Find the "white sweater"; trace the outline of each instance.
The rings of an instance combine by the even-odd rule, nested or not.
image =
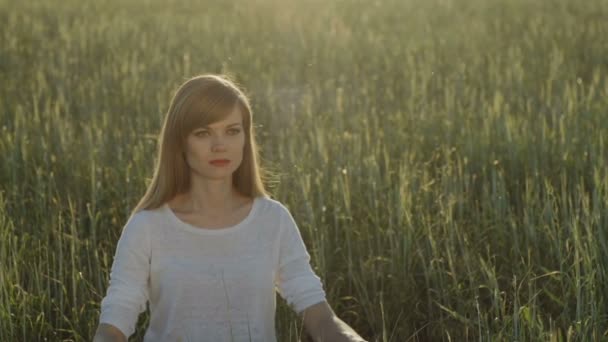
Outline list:
[[[166,204],[157,209],[139,211],[126,222],[118,242],[110,275],[110,284],[101,304],[100,322],[114,325],[128,337],[134,333],[139,314],[146,310],[146,302],[150,302],[150,320],[144,338],[144,342],[167,341],[247,341],[276,342],[275,326],[276,290],[298,314],[311,305],[324,301],[326,295],[320,279],[310,267],[310,257],[294,219],[286,207],[278,201],[265,197],[257,197],[248,216],[236,226],[220,229],[206,229],[193,226],[179,219]]]

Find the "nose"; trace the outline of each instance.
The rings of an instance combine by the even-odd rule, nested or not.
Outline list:
[[[212,151],[215,152],[221,152],[226,150],[226,147],[224,142],[223,142],[222,138],[218,137],[215,137],[212,142]]]

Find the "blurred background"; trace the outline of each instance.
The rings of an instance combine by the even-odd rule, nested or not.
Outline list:
[[[608,339],[608,2],[603,0],[377,0],[305,0],[207,1],[183,0],[24,1],[0,0],[0,143],[0,341],[90,341],[94,335],[116,245],[123,225],[151,179],[161,123],[174,90],[187,79],[200,73],[221,73],[232,76],[251,98],[263,166],[269,171],[268,186],[274,198],[286,204],[293,213],[335,313],[369,341],[596,341]],[[298,318],[278,296],[277,335],[280,341],[308,341]],[[135,341],[141,340],[148,321],[148,312],[140,316]]]

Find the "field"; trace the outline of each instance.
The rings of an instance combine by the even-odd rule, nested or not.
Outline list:
[[[174,90],[186,79],[199,73],[224,73],[232,76],[250,95],[269,191],[291,209],[335,313],[370,341],[608,341],[608,2],[603,0],[474,0],[198,1],[190,0],[22,1],[0,0],[0,165],[0,341],[90,341],[98,324],[100,301],[105,294],[116,243],[124,223],[152,176],[159,129]],[[278,298],[277,333],[280,341],[307,341],[300,319]],[[142,313],[134,341],[142,338],[149,315]]]

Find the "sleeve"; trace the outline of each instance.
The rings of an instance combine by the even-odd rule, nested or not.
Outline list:
[[[310,256],[306,249],[298,227],[288,209],[283,206],[281,215],[279,235],[279,262],[278,271],[275,280],[275,284],[281,296],[294,310],[298,314],[311,305],[324,301],[326,298],[326,294],[323,288],[321,280],[313,271],[310,264]]]
[[[148,288],[148,283],[150,267],[150,251],[149,228],[142,220],[142,216],[136,213],[127,222],[123,229],[117,245],[111,270],[109,285],[106,296],[102,299],[101,306],[100,323],[108,323],[118,328],[128,339],[135,331],[135,327],[140,313],[146,310],[146,303],[149,299]]]

